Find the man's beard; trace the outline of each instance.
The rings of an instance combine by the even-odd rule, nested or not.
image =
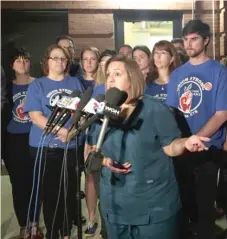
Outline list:
[[[189,52],[186,50],[187,55],[191,58],[194,58],[200,55],[204,50],[204,49],[199,50],[201,51],[190,50]]]

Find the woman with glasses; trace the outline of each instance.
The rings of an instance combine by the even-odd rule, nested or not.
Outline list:
[[[64,180],[61,173],[62,168],[65,144],[68,133],[68,128],[71,123],[71,119],[63,126],[56,135],[50,134],[46,137],[42,145],[44,146],[42,157],[38,157],[38,162],[42,159],[41,176],[37,178],[38,170],[36,166],[36,176],[34,192],[32,199],[33,204],[35,202],[38,180],[40,180],[40,196],[39,204],[35,206],[35,211],[31,212],[32,222],[34,223],[38,222],[39,211],[41,202],[43,202],[43,210],[44,220],[47,231],[47,238],[55,239],[59,238],[59,232],[62,237],[69,238],[72,225],[72,220],[71,209],[73,205],[74,194],[76,190],[75,171],[74,165],[76,148],[74,140],[69,143],[67,159],[67,173]],[[70,58],[65,49],[58,45],[53,45],[48,47],[44,55],[43,62],[43,71],[45,76],[37,79],[32,83],[28,89],[27,99],[25,104],[24,111],[28,113],[32,121],[32,125],[30,133],[29,142],[31,155],[33,159],[34,164],[37,152],[40,151],[40,140],[47,122],[51,114],[50,106],[58,98],[60,94],[65,93],[69,94],[76,90],[83,91],[82,83],[68,75],[70,64]],[[67,181],[66,195],[64,195],[64,185]],[[66,197],[66,202],[64,197]]]
[[[75,45],[73,40],[74,39],[69,36],[66,35],[62,36],[58,36],[56,39],[56,44],[57,44],[63,47],[69,54],[71,59],[71,63],[69,73],[69,75],[74,76],[78,76],[82,75],[82,72],[80,64],[76,61],[75,60]]]
[[[149,76],[148,74],[148,79],[147,86],[145,90],[145,93],[163,102],[166,100],[167,96],[167,87],[170,75],[174,69],[176,69],[180,64],[180,62],[178,54],[173,44],[167,41],[163,40],[161,41],[160,41],[155,44],[151,54],[151,64],[150,66],[151,70]]]

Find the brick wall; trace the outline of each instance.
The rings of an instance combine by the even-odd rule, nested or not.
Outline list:
[[[97,46],[101,51],[106,48],[114,48],[115,44],[114,35],[114,29],[113,10],[122,9],[138,9],[180,10],[184,12],[183,25],[187,22],[192,19],[192,6],[193,8],[192,0],[161,1],[151,1],[144,4],[138,4],[138,1],[130,0],[132,1],[102,0],[76,0],[72,1],[42,1],[38,2],[32,1],[28,2],[18,1],[2,1],[2,9],[68,9],[68,21],[69,33],[75,40],[77,49],[76,54],[78,58],[80,49],[87,46]],[[222,56],[226,55],[226,41],[227,33],[226,29],[227,27],[225,22],[227,22],[226,18],[227,10],[226,1],[222,0],[218,1],[215,1],[215,32],[216,36],[215,41],[215,47],[212,41],[210,42],[208,50],[209,57],[213,55],[213,47],[215,48],[216,58],[218,60]],[[194,0],[195,12],[194,17],[202,20],[206,22],[211,26],[211,30],[213,31],[212,1],[198,1]],[[222,3],[223,6],[218,5]]]
[[[83,13],[71,10],[73,11],[69,11],[68,17],[69,35],[73,37],[76,45],[76,56],[78,57],[80,53],[80,50],[88,46],[93,46],[97,47],[101,51],[107,48],[110,49],[115,49],[114,34],[114,27],[113,14],[105,11],[101,13],[96,11]]]
[[[103,10],[109,9],[113,10],[122,9],[138,9],[167,10],[186,10],[191,8],[191,4],[192,0],[164,0],[154,1],[140,0],[139,5],[137,0],[81,0],[77,0],[69,1],[63,0],[61,1],[1,1],[2,8],[7,9],[58,9],[98,9],[105,9]]]
[[[223,0],[221,0],[219,6],[220,23],[220,27],[219,32],[220,32],[219,36],[220,48],[220,58],[223,63],[224,59],[226,60],[226,65],[227,63],[227,2]]]

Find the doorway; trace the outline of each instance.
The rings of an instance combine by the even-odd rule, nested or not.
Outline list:
[[[157,41],[164,40],[171,40],[177,37],[181,37],[182,23],[183,13],[179,11],[158,11],[154,10],[146,11],[141,11],[137,10],[135,11],[117,11],[114,13],[115,29],[115,46],[117,50],[124,44],[128,44],[133,47],[136,45],[146,45],[152,50],[153,46]]]
[[[140,22],[124,22],[124,43],[127,44],[131,45],[133,47],[137,45],[145,45],[149,48],[152,49],[155,43],[161,40],[166,40],[171,41],[173,38],[173,22],[171,21],[142,21]]]

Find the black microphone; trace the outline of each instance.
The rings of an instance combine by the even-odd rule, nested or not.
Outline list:
[[[57,96],[56,96],[54,101],[53,104],[52,106],[51,104],[52,109],[52,113],[51,113],[50,117],[49,117],[43,132],[43,136],[44,135],[48,132],[48,129],[51,125],[57,115],[57,114],[61,113],[59,112],[61,108],[57,106],[57,102],[60,101],[60,100],[63,95],[63,94],[61,94]],[[48,108],[50,109],[49,106]],[[65,94],[64,92],[64,94],[64,96]]]
[[[96,152],[100,152],[101,150],[101,148],[104,138],[108,125],[110,117],[112,119],[116,119],[119,117],[120,113],[120,108],[119,106],[123,104],[126,100],[128,98],[128,94],[126,92],[122,91],[121,92],[118,88],[112,87],[114,88],[110,88],[106,93],[106,106],[105,104],[103,115],[104,113],[104,118],[102,126],[99,134],[98,141],[96,147]]]
[[[72,118],[72,123],[69,129],[70,132],[74,126],[76,126],[80,119],[83,114],[85,114],[85,112],[83,112],[83,110],[86,105],[89,101],[91,97],[93,92],[92,88],[88,87],[90,88],[87,88],[85,92],[84,92],[78,105],[77,104],[77,108]]]

